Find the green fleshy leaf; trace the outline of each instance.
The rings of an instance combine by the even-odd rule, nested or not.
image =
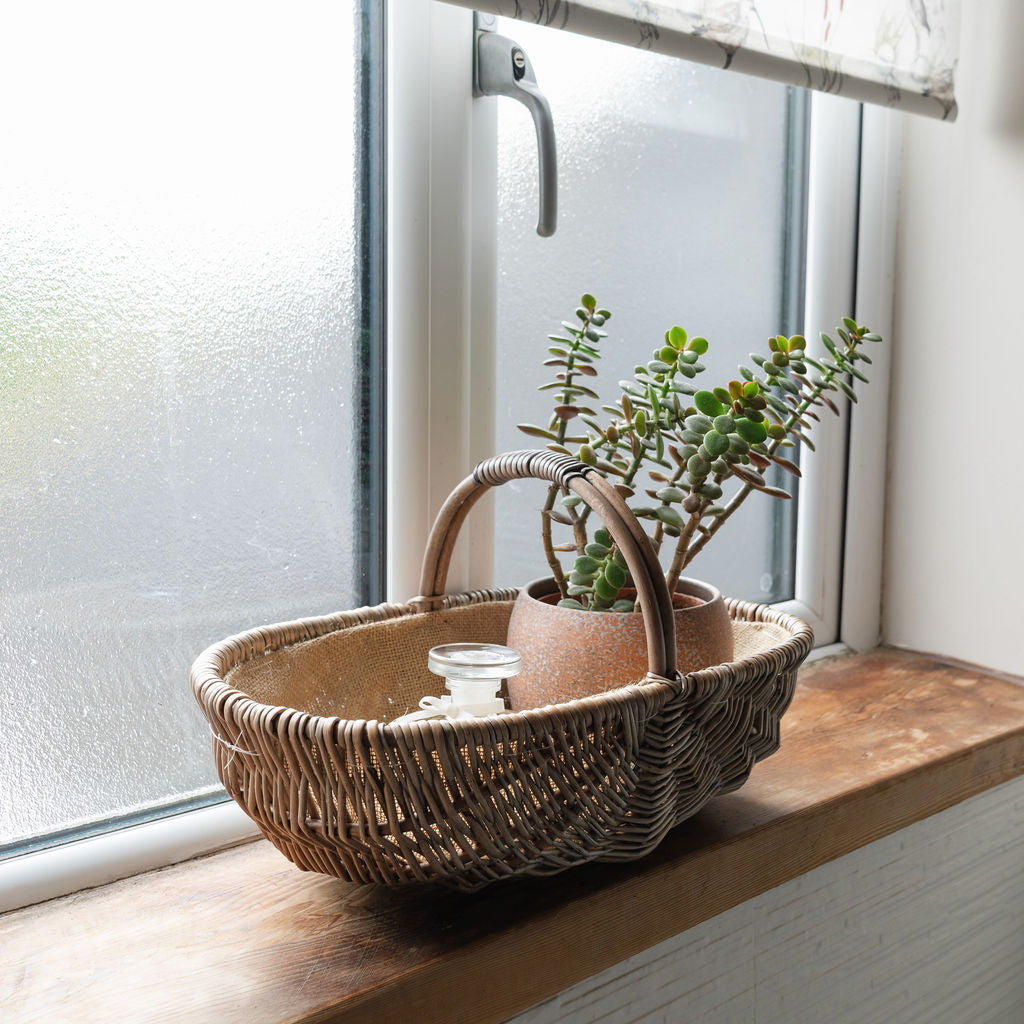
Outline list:
[[[756,422],[746,417],[736,420],[736,431],[742,439],[751,444],[758,444],[763,442],[767,437],[767,428],[763,422]]]
[[[708,461],[702,458],[700,454],[696,454],[687,462],[687,470],[692,479],[702,479],[707,476],[710,469],[710,465]]]
[[[594,593],[605,602],[613,602],[617,597],[619,588],[613,585],[604,575],[597,577],[594,584]]]
[[[694,396],[694,404],[699,411],[708,417],[716,417],[722,415],[726,410],[721,402],[712,392],[706,391],[698,391]]]
[[[655,496],[660,500],[671,502],[682,502],[687,496],[687,492],[675,486],[667,486],[657,491]]]
[[[655,511],[656,516],[663,524],[680,528],[684,525],[684,519],[676,509],[670,506],[660,506]]]
[[[835,382],[843,393],[855,404],[858,400],[854,391],[846,382],[839,378],[835,378]]]
[[[617,591],[624,586],[627,578],[626,570],[615,562],[611,561],[605,566],[604,575],[608,581]]]
[[[520,424],[516,426],[520,431],[530,436],[541,438],[548,440],[557,441],[557,434],[549,430],[530,424]]]
[[[556,510],[552,509],[543,511],[543,515],[544,515],[553,521],[566,526],[572,525],[572,521],[570,517]]]
[[[750,467],[735,465],[732,468],[733,474],[744,483],[748,483],[755,487],[760,488],[766,486],[766,482],[761,474]]]
[[[791,461],[779,455],[774,455],[771,460],[777,465],[796,477],[802,477],[801,471],[797,465]]]
[[[715,430],[711,430],[704,436],[704,446],[712,457],[717,457],[729,450],[729,440],[727,436]]]

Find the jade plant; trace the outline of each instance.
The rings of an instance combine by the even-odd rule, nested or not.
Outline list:
[[[587,293],[581,299],[575,322],[562,321],[562,333],[550,335],[546,366],[554,368],[554,379],[538,389],[553,393],[554,405],[547,427],[520,423],[519,430],[546,443],[549,450],[576,456],[611,482],[639,520],[649,524],[648,536],[659,555],[666,544],[674,545],[665,583],[673,593],[681,573],[755,490],[777,499],[790,499],[788,491],[769,482],[764,474],[773,466],[799,478],[801,469],[786,453],[800,444],[814,451],[808,433],[821,408],[839,414],[834,396],[857,401],[851,380],[867,381],[861,365],[871,363],[863,344],[883,339],[847,317],[835,332],[838,341],[822,333],[822,358],[810,356],[804,336],[769,338],[766,353],[750,355],[754,367],[739,366],[737,379],[702,389],[692,382],[706,369],[700,360],[710,346],[704,337],[690,337],[682,327],[673,326],[646,365],[636,366],[632,378],[620,381],[614,404],[602,404],[596,387],[597,363],[610,312]],[[541,532],[547,561],[560,592],[562,606],[599,611],[634,611],[634,602],[621,594],[628,582],[625,562],[604,528],[591,529],[591,510],[579,497],[551,485],[542,511]],[[572,541],[555,543],[554,524],[571,529]],[[575,559],[567,574],[558,556],[573,552]]]

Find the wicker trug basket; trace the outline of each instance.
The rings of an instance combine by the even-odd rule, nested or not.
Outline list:
[[[440,881],[467,891],[519,874],[546,875],[592,860],[629,860],[648,854],[668,832],[716,795],[742,786],[755,763],[778,748],[780,718],[792,698],[797,668],[813,646],[812,630],[800,620],[759,605],[729,600],[736,648],[735,661],[681,676],[676,673],[671,603],[660,567],[642,529],[610,484],[580,461],[547,452],[518,452],[485,461],[449,498],[435,522],[425,558],[421,596],[405,605],[384,605],[257,629],[227,639],[204,652],[192,667],[191,686],[211,726],[217,771],[226,789],[278,849],[300,867],[360,882],[393,884]],[[490,487],[527,476],[553,482],[578,494],[595,510],[625,555],[644,610],[649,659],[647,676],[597,696],[527,711],[465,721],[435,720],[387,724],[440,687],[425,665],[430,647],[457,641],[504,643],[514,589],[444,595],[445,577],[458,529],[473,503]]]

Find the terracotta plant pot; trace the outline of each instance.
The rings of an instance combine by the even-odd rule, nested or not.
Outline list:
[[[507,683],[512,710],[518,711],[593,695],[642,679],[649,669],[644,620],[641,613],[600,613],[556,607],[557,588],[553,578],[535,580],[520,591],[509,623],[507,644],[521,652],[523,671]],[[681,578],[673,599],[678,671],[684,673],[733,660],[733,638],[729,614],[719,591],[707,583]]]

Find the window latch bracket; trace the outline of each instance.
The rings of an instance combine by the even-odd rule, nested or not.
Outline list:
[[[557,163],[554,127],[549,102],[538,87],[532,65],[525,51],[514,41],[495,32],[495,20],[493,16],[474,14],[474,97],[508,96],[524,104],[532,115],[537,136],[539,180],[539,209],[537,233],[544,238],[554,234],[557,218]]]

